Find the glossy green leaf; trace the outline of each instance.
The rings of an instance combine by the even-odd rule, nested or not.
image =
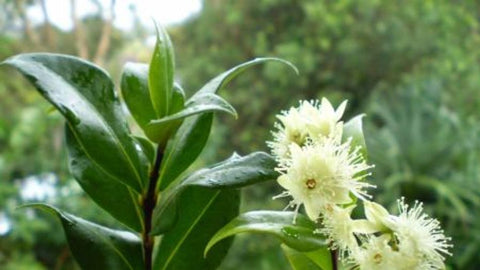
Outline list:
[[[88,195],[101,207],[109,213],[116,219],[138,232],[142,230],[142,224],[143,216],[142,211],[139,205],[138,194],[135,193],[125,185],[115,180],[98,165],[90,160],[68,126],[65,129],[67,147],[68,153],[69,169],[73,176]]]
[[[98,225],[59,210],[51,206],[43,204],[31,204],[26,207],[35,207],[55,215],[60,219],[71,251],[74,257],[82,269],[97,270],[113,269],[118,270],[139,270],[144,268],[142,249],[142,244],[140,238],[134,234],[126,231],[113,230],[109,228]]]
[[[157,117],[151,101],[148,85],[148,65],[139,63],[126,63],[122,72],[121,87],[122,95],[127,106],[134,119],[142,129],[146,126],[146,124]]]
[[[174,225],[174,217],[170,216],[172,212],[171,208],[175,206],[176,200],[185,189],[190,186],[198,186],[210,189],[220,189],[241,187],[261,182],[275,179],[279,175],[275,170],[276,163],[273,158],[268,154],[261,152],[256,152],[243,157],[235,154],[230,158],[207,169],[202,169],[193,173],[175,185],[172,185],[162,193],[157,207],[154,211],[153,218],[152,234],[159,234],[169,229],[168,225]]]
[[[366,158],[367,150],[363,131],[362,118],[366,115],[362,114],[358,115],[347,122],[344,125],[342,137],[342,140],[345,141],[350,138],[352,139],[351,143],[352,147],[358,147],[356,146],[362,147],[360,151]]]
[[[279,174],[275,170],[276,164],[277,164],[273,157],[263,152],[255,152],[245,156],[240,156],[236,153],[226,160],[211,167],[199,170],[193,173],[183,180],[180,185],[189,185],[202,186],[210,188],[232,188],[241,187],[266,181],[276,179]]]
[[[282,244],[281,246],[283,251],[287,258],[293,270],[331,270],[332,268],[331,258],[330,252],[327,247],[316,250],[308,252],[301,252]]]
[[[211,255],[205,258],[203,255],[203,250],[210,238],[231,219],[238,215],[239,203],[239,195],[237,190],[209,190],[199,187],[189,187],[181,196],[178,203],[179,213],[178,221],[175,226],[162,237],[154,263],[154,268],[159,270],[168,269],[183,270],[196,269],[201,270],[216,269],[225,256],[232,241],[225,241],[211,250]]]
[[[160,119],[151,121],[148,125],[147,129],[153,128],[160,129],[165,129],[173,121],[177,121],[185,118],[192,115],[208,112],[221,111],[226,112],[236,117],[238,116],[234,108],[226,101],[219,96],[214,94],[204,94],[202,95],[197,95],[194,99],[190,99],[186,104],[184,109],[174,114],[164,117]]]
[[[171,136],[176,132],[177,128],[182,124],[183,118],[171,119],[170,115],[157,120],[152,120],[144,127],[144,131],[148,138],[153,141],[159,144],[163,148],[167,143]],[[172,104],[172,112],[174,115],[179,111],[183,110],[184,106],[185,99],[185,95],[182,88],[177,84],[175,84],[173,89]],[[164,121],[160,124],[154,125],[149,124],[153,121],[160,121],[168,118],[168,121]]]
[[[297,214],[295,223],[293,223],[296,214],[294,212],[278,211],[254,211],[241,214],[216,233],[209,242],[205,250],[205,255],[217,243],[224,239],[232,236],[236,234],[245,232],[271,234],[288,246],[300,251],[310,251],[324,247],[328,244],[324,236],[315,232],[316,228],[316,224],[308,218],[301,214]]]
[[[134,138],[138,143],[141,149],[140,150],[142,154],[146,157],[150,165],[154,163],[155,153],[156,151],[154,145],[147,139],[143,137],[135,136],[134,137]]]
[[[250,61],[241,64],[236,66],[221,74],[211,80],[200,89],[192,98],[192,99],[197,95],[202,95],[208,93],[215,93],[221,89],[229,82],[238,75],[247,69],[258,64],[265,63],[265,62],[274,61],[279,62],[285,64],[290,67],[298,74],[297,68],[291,63],[285,60],[277,58],[257,58]]]
[[[151,60],[149,69],[148,82],[150,95],[152,104],[158,118],[164,117],[170,113],[172,109],[172,103],[174,71],[174,55],[172,43],[167,33],[163,27],[157,25],[156,29],[157,35],[157,40]]]
[[[185,92],[181,85],[177,83],[174,83],[173,87],[172,100],[172,108],[169,114],[174,114],[184,109],[185,105]]]
[[[159,143],[164,143],[181,123],[181,121],[170,122],[162,126],[154,127],[147,127],[148,123],[158,118],[152,104],[148,84],[148,66],[144,64],[134,63],[127,63],[122,74],[122,94],[131,114],[150,140]],[[174,84],[172,95],[172,113],[176,113],[180,111],[184,108],[185,99],[185,95],[183,90],[179,84]]]
[[[7,59],[4,63],[15,67],[29,79],[43,96],[63,114],[72,130],[72,132],[84,150],[85,154],[115,179],[131,187],[140,194],[147,180],[147,171],[144,171],[133,140],[130,136],[125,117],[112,83],[108,75],[100,68],[78,58],[63,55],[35,53],[33,54],[23,54]]]
[[[213,113],[206,113],[200,115],[194,116],[185,120],[180,127],[172,139],[168,143],[166,147],[165,152],[160,172],[158,189],[163,190],[171,183],[185,170],[192,164],[204,148],[209,136],[213,118]]]

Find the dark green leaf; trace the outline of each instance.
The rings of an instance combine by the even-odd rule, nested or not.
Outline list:
[[[139,270],[144,268],[141,239],[134,234],[126,231],[113,230],[90,222],[59,210],[51,206],[40,204],[31,204],[26,207],[35,207],[56,215],[62,223],[69,246],[74,257],[82,269],[97,270],[113,269],[118,270]]]
[[[221,89],[229,82],[239,74],[249,68],[255,65],[270,61],[276,61],[285,64],[290,67],[298,74],[298,70],[294,65],[287,61],[282,59],[276,58],[257,58],[250,61],[241,64],[236,66],[221,74],[211,80],[200,89],[192,98],[193,100],[196,95],[202,95],[208,93],[215,93]]]
[[[65,130],[66,136],[66,142],[68,151],[69,167],[71,173],[86,193],[100,206],[118,220],[139,233],[142,229],[142,225],[143,215],[140,207],[138,203],[138,194],[135,193],[125,185],[115,180],[108,174],[104,172],[102,168],[88,158],[82,147],[75,138],[68,125]]]
[[[206,113],[201,115],[196,116],[186,119],[180,127],[172,139],[168,142],[165,153],[160,172],[159,185],[160,190],[164,189],[180,175],[185,170],[189,167],[202,151],[206,143],[209,136],[213,118],[213,113]]]
[[[126,104],[133,117],[142,129],[146,126],[146,124],[157,117],[151,101],[150,94],[148,87],[148,65],[139,63],[127,63],[124,67],[122,74],[121,85],[121,91]]]
[[[167,33],[163,27],[156,26],[157,35],[157,39],[154,51],[151,59],[149,71],[148,82],[151,100],[151,101],[156,112],[157,118],[163,117],[169,114],[172,109],[172,99],[174,72],[174,55],[172,43]]]
[[[330,252],[326,247],[314,251],[306,252],[301,252],[282,244],[281,246],[283,251],[287,258],[293,270],[328,270],[332,269],[331,261]]]
[[[81,59],[64,55],[48,54],[23,54],[8,59],[3,62],[16,68],[21,72],[34,84],[41,94],[63,114],[72,130],[75,137],[82,146],[86,155],[114,178],[133,188],[137,192],[141,192],[147,180],[147,172],[144,171],[133,140],[130,136],[126,121],[122,109],[110,78],[103,70]]]
[[[316,224],[308,218],[301,214],[297,214],[295,224],[293,221],[296,214],[294,212],[278,211],[253,211],[242,214],[234,219],[214,235],[208,244],[205,250],[205,254],[217,243],[224,239],[239,233],[247,232],[256,233],[264,233],[273,235],[279,239],[288,246],[300,251],[310,251],[327,246],[327,242],[324,236],[315,232],[316,228]]]
[[[263,152],[255,152],[246,156],[242,157],[236,154],[228,159],[209,168],[198,170],[183,180],[181,185],[189,185],[202,186],[210,188],[223,188],[242,187],[253,184],[275,179],[280,175],[275,171],[276,163],[273,157]]]
[[[153,164],[155,156],[155,152],[156,152],[154,145],[147,139],[142,137],[134,136],[135,140],[139,143],[140,149],[141,147],[140,151],[147,159],[149,164]]]
[[[220,189],[241,187],[256,183],[275,179],[279,175],[274,169],[276,164],[273,158],[268,154],[261,152],[256,152],[249,155],[242,157],[235,154],[230,158],[207,169],[202,169],[195,172],[175,185],[172,185],[163,192],[157,207],[154,211],[153,218],[152,234],[159,234],[169,229],[166,225],[173,225],[174,217],[170,216],[172,212],[171,208],[174,207],[176,200],[185,189],[190,186],[199,186],[211,189]]]
[[[226,254],[232,241],[226,241],[212,249],[210,256],[204,259],[203,250],[210,238],[222,227],[230,220],[238,214],[239,202],[238,190],[227,190],[221,191],[209,190],[199,187],[189,187],[181,196],[178,204],[179,210],[179,219],[175,227],[163,236],[159,246],[154,265],[154,269],[162,270],[165,269],[185,270],[192,269],[216,269]]]
[[[362,122],[362,118],[366,115],[362,114],[358,115],[350,120],[346,123],[344,125],[342,137],[343,137],[342,140],[345,141],[350,138],[351,138],[352,142],[351,143],[352,147],[357,147],[357,146],[361,147],[360,154],[361,152],[364,157],[366,157],[367,151],[365,140],[363,132]]]

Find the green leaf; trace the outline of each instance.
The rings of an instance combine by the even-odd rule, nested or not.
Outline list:
[[[148,80],[149,90],[152,104],[158,118],[164,117],[170,113],[172,109],[172,99],[174,72],[174,55],[172,43],[167,33],[164,28],[160,26],[156,26],[157,40],[151,60],[150,64]]]
[[[211,94],[205,94],[197,97],[195,100],[187,102],[185,109],[182,110],[176,113],[151,122],[146,126],[145,131],[148,136],[153,138],[157,141],[166,141],[186,117],[193,115],[209,112],[220,111],[228,112],[236,117],[236,111],[230,104],[217,95]]]
[[[136,136],[134,136],[134,138],[138,143],[141,149],[140,148],[140,152],[147,158],[149,164],[153,164],[154,163],[155,153],[156,151],[154,145],[147,139],[142,137]]]
[[[275,179],[280,175],[275,171],[276,163],[273,157],[263,152],[255,152],[243,157],[235,154],[228,159],[209,168],[202,169],[195,172],[184,179],[180,185],[189,185],[202,186],[210,188],[232,188],[242,187],[253,184]]]
[[[70,172],[87,194],[101,207],[109,213],[116,219],[138,232],[142,230],[143,215],[139,204],[138,195],[125,185],[115,180],[99,166],[90,160],[68,126],[65,130]]]
[[[159,143],[164,143],[181,123],[181,121],[170,122],[162,126],[154,127],[149,127],[147,126],[149,122],[158,118],[151,102],[150,95],[148,88],[148,66],[144,64],[134,63],[127,63],[122,74],[122,94],[131,114],[150,140]],[[172,100],[172,113],[176,113],[180,111],[184,108],[185,96],[184,92],[180,85],[175,83],[173,87]]]
[[[353,139],[351,143],[352,147],[357,147],[357,146],[361,147],[360,153],[366,158],[367,154],[367,150],[364,136],[363,131],[362,118],[366,115],[362,114],[358,115],[350,120],[346,123],[344,124],[342,137],[342,141],[345,141],[350,138]]]
[[[160,171],[159,183],[158,187],[162,190],[166,188],[171,183],[185,170],[192,164],[204,148],[209,136],[213,118],[213,113],[206,113],[186,119],[180,127],[172,139],[168,143],[166,147],[164,157]]]
[[[179,219],[176,225],[162,237],[158,249],[154,263],[154,268],[159,270],[170,269],[180,270],[185,269],[216,269],[226,254],[230,246],[232,241],[226,241],[220,245],[215,247],[208,258],[204,258],[203,254],[203,250],[210,238],[222,227],[238,214],[239,202],[239,195],[237,190],[227,190],[221,191],[213,190],[209,190],[199,187],[189,187],[181,196],[178,203],[179,213]]]
[[[332,265],[331,261],[330,252],[326,247],[314,251],[306,252],[301,252],[282,244],[281,246],[283,251],[287,258],[293,270],[316,270],[314,269],[323,270],[328,270],[332,269]]]
[[[144,269],[141,239],[134,234],[126,231],[113,230],[93,223],[64,212],[46,204],[30,204],[25,207],[35,207],[55,215],[60,219],[71,251],[74,257],[82,269],[97,270],[111,269],[122,270],[135,270]]]
[[[86,155],[94,162],[104,169],[113,178],[131,187],[140,194],[148,178],[137,152],[134,141],[130,136],[123,110],[115,93],[113,84],[107,74],[100,68],[78,58],[63,55],[35,53],[36,54],[23,54],[7,59],[4,63],[15,67],[29,79],[43,96],[63,114],[72,130],[75,137],[82,146]]]
[[[205,255],[217,243],[224,239],[239,233],[245,232],[270,234],[276,237],[288,246],[300,251],[310,251],[324,247],[328,244],[324,236],[315,232],[316,228],[316,224],[304,215],[292,212],[280,211],[252,211],[240,215],[234,219],[215,234],[209,242],[205,250]],[[297,214],[295,223],[292,222]]]
[[[160,178],[158,187],[162,190],[168,186],[172,182],[196,159],[207,141],[211,126],[211,115],[206,113],[206,116],[197,116],[192,120],[186,119],[184,124],[179,129],[173,139],[167,145],[164,162],[163,162],[160,174]],[[210,81],[199,90],[189,101],[195,104],[205,97],[210,97],[223,87],[236,76],[251,66],[270,61],[277,61],[288,65],[298,73],[298,70],[289,62],[281,59],[273,58],[258,58],[235,67],[221,74]],[[233,107],[229,111],[234,112]]]
[[[172,97],[172,109],[170,113],[170,114],[174,114],[184,109],[185,105],[185,93],[183,89],[180,84],[176,83],[174,83]]]
[[[191,99],[198,95],[202,95],[208,93],[215,93],[221,89],[229,82],[238,75],[247,69],[255,65],[271,61],[276,61],[285,64],[290,67],[298,74],[297,68],[291,63],[285,60],[277,58],[257,58],[250,61],[241,64],[236,66],[221,74],[211,80],[200,89]]]
[[[181,124],[184,118],[171,119],[170,115],[157,120],[152,120],[144,127],[144,131],[148,138],[157,143],[163,148],[167,143],[170,138]],[[172,99],[172,113],[176,114],[176,113],[184,109],[184,105],[185,95],[182,88],[177,84],[175,84]],[[159,124],[155,125],[149,124],[153,121],[161,121],[163,122]],[[162,121],[163,119],[168,119],[167,121]]]
[[[268,154],[261,152],[256,152],[244,157],[239,156],[235,154],[230,158],[207,169],[202,169],[195,172],[174,185],[172,185],[161,194],[159,202],[153,213],[153,219],[152,234],[159,234],[169,229],[175,222],[175,216],[171,216],[172,211],[171,208],[175,206],[176,200],[185,189],[190,186],[198,186],[210,189],[219,189],[243,187],[252,184],[275,179],[279,175],[274,169],[276,164],[273,158]]]
[[[138,124],[142,129],[152,120],[157,118],[150,96],[148,85],[148,65],[139,63],[126,63],[122,72],[121,87],[121,91],[125,102],[131,114]]]
[[[154,129],[161,130],[167,128],[172,121],[176,121],[181,120],[189,116],[202,113],[209,112],[220,111],[227,112],[237,118],[237,114],[234,108],[226,101],[216,94],[206,94],[193,96],[196,98],[190,99],[186,104],[186,108],[176,113],[162,118],[157,120],[150,121],[146,130],[156,128]],[[147,132],[152,133],[151,130]]]
[[[300,252],[287,246],[283,244],[282,243],[281,247],[288,260],[289,263],[293,270],[323,270],[313,262],[302,252]]]

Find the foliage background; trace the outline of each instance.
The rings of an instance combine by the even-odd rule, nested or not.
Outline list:
[[[257,150],[267,150],[265,141],[271,139],[270,130],[279,111],[296,105],[300,99],[313,99],[325,96],[338,105],[341,100],[350,99],[346,117],[362,112],[367,112],[365,128],[371,163],[377,164],[372,179],[379,187],[374,197],[395,212],[395,198],[405,196],[408,201],[423,200],[428,212],[441,220],[447,234],[454,239],[454,256],[447,261],[451,269],[474,269],[480,262],[480,220],[476,215],[480,210],[480,115],[478,111],[480,103],[480,5],[477,1],[431,0],[388,1],[372,0],[359,1],[349,0],[258,0],[230,1],[204,0],[202,12],[182,23],[169,28],[175,46],[178,79],[189,94],[213,76],[233,65],[258,56],[274,56],[291,60],[301,71],[298,77],[280,65],[270,64],[249,72],[237,80],[223,94],[237,109],[241,117],[235,121],[226,117],[218,117],[209,146],[199,163],[215,161],[225,158],[235,151],[244,154]],[[0,223],[7,222],[9,229],[0,236],[0,269],[76,269],[75,263],[70,255],[60,228],[53,218],[14,208],[25,202],[43,200],[57,205],[74,214],[108,225],[113,221],[86,197],[67,173],[61,119],[13,70],[2,68],[0,76]],[[67,53],[89,58],[109,70],[116,81],[125,61],[147,61],[151,50],[146,40],[153,33],[139,22],[130,33],[114,28],[110,21],[116,18],[102,16],[101,4],[98,14],[78,19],[77,27],[67,32],[58,29],[47,20],[43,24],[33,25],[24,14],[28,6],[41,5],[43,1],[0,0],[0,21],[0,60],[17,53],[31,51],[47,51]],[[276,241],[264,236],[241,236],[235,242],[221,269],[289,269]],[[244,189],[243,211],[263,208],[282,209],[286,202],[270,200],[280,190],[273,182]],[[52,192],[26,196],[27,183],[36,183]],[[99,48],[103,36],[108,37],[107,51]]]

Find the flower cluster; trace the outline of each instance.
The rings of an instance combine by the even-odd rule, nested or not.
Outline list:
[[[400,212],[398,216],[392,215],[380,205],[371,201],[366,189],[374,186],[364,181],[373,166],[366,163],[363,153],[365,145],[354,145],[355,136],[363,136],[361,125],[354,131],[341,121],[346,105],[346,100],[336,110],[325,97],[321,102],[301,101],[299,107],[293,107],[277,116],[280,122],[275,124],[274,139],[267,143],[278,163],[277,170],[281,173],[277,181],[286,191],[275,197],[292,197],[288,207],[293,207],[297,213],[302,204],[309,219],[317,221],[322,225],[317,231],[326,235],[330,241],[330,248],[338,250],[342,261],[358,269],[444,269],[444,255],[449,255],[450,238],[445,237],[438,221],[423,213],[423,205],[417,202],[411,208],[401,199],[398,203]],[[363,201],[366,219],[352,219],[351,214],[359,199]]]

